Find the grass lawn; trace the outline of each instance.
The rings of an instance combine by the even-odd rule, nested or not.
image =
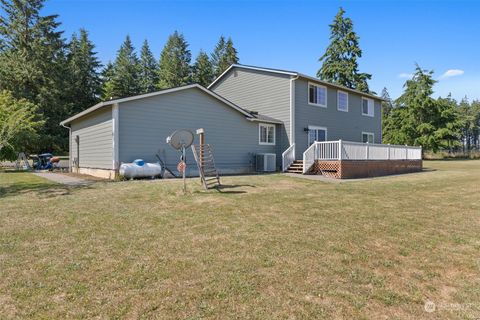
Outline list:
[[[197,179],[189,181],[189,194],[182,197],[180,181],[98,182],[87,187],[66,187],[54,184],[27,173],[0,173],[0,318],[89,318],[246,319],[366,318],[431,319],[449,318],[469,319],[480,318],[480,161],[425,161],[426,172],[414,174],[340,183],[328,183],[276,175],[225,177],[223,183],[230,186],[220,193],[213,190],[204,193]],[[429,313],[423,309],[426,300],[435,303],[436,311]]]

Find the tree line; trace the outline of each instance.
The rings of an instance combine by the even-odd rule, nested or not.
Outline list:
[[[182,34],[176,31],[169,37],[157,61],[151,51],[147,39],[143,43],[138,55],[128,35],[117,53],[116,60],[103,66],[97,56],[94,45],[85,29],[73,34],[69,40],[65,39],[58,20],[58,15],[40,15],[45,0],[0,0],[2,11],[0,21],[0,159],[14,158],[17,151],[27,151],[33,153],[49,151],[64,152],[68,150],[68,131],[59,125],[61,121],[103,100],[113,99],[196,82],[205,86],[209,84],[231,64],[239,62],[238,53],[231,38],[221,37],[210,55],[201,50],[193,63],[188,43]],[[11,129],[18,119],[23,119],[22,131]]]
[[[400,144],[405,144],[417,146],[422,146],[424,150],[436,151],[443,150],[450,152],[456,152],[460,151],[466,153],[480,149],[480,101],[476,100],[470,102],[466,96],[459,103],[449,95],[445,98],[440,97],[433,99],[433,87],[436,82],[433,78],[433,71],[423,69],[417,65],[413,77],[405,82],[403,94],[397,100],[392,100],[386,88],[382,90],[383,105],[382,111],[383,143]]]
[[[95,46],[84,29],[72,35],[68,41],[63,38],[57,15],[42,16],[40,12],[45,0],[0,0],[3,13],[0,17],[0,158],[14,158],[17,151],[38,152],[50,151],[59,152],[68,151],[68,131],[58,125],[61,121],[100,101],[129,96],[192,83],[198,83],[205,86],[210,83],[232,64],[239,62],[238,53],[231,38],[220,37],[211,55],[201,49],[193,63],[188,43],[183,35],[177,31],[170,35],[158,59],[153,54],[146,39],[137,53],[128,35],[117,52],[115,60],[102,66],[95,51]],[[432,98],[435,81],[432,76],[433,72],[417,67],[413,78],[405,82],[403,95],[394,101],[390,98],[386,89],[382,90],[383,106],[383,143],[421,145],[426,150],[468,151],[479,147],[480,121],[480,102],[465,99],[458,103],[450,96],[436,99]],[[330,26],[330,43],[319,60],[323,64],[317,73],[317,78],[366,93],[375,94],[368,86],[371,74],[359,71],[359,59],[362,53],[352,20],[345,16],[345,10],[341,7]]]
[[[105,100],[150,92],[157,90],[195,83],[207,86],[231,65],[239,62],[238,53],[231,38],[220,37],[211,56],[201,49],[193,64],[191,62],[191,53],[188,48],[188,44],[183,35],[176,30],[168,39],[157,62],[151,51],[148,41],[144,41],[138,56],[129,36],[127,36],[117,53],[117,57],[113,63],[108,63],[99,76],[103,81],[102,94],[102,99]]]
[[[445,98],[433,98],[433,87],[436,82],[433,78],[433,71],[424,70],[417,64],[414,76],[405,82],[403,94],[397,99],[393,101],[390,97],[385,87],[380,95],[384,99],[382,110],[383,114],[382,123],[383,134],[382,143],[422,146],[424,150],[436,151],[443,150],[468,152],[473,149],[480,150],[480,101],[476,100],[470,103],[466,97],[460,102],[455,101],[450,95]],[[325,52],[319,59],[322,65],[317,74],[317,78],[367,93],[376,94],[369,89],[368,82],[371,78],[371,74],[359,72],[358,60],[362,55],[358,36],[354,31],[352,19],[345,17],[345,10],[341,7],[330,26],[330,43]]]

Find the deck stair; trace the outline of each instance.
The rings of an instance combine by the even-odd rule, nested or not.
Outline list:
[[[205,189],[217,188],[221,185],[219,176],[218,172],[216,168],[213,154],[213,150],[209,144],[205,144],[203,145],[193,145],[191,146],[194,156],[198,168],[201,181]]]
[[[287,172],[290,173],[302,174],[303,172],[303,160],[296,160],[288,167]]]

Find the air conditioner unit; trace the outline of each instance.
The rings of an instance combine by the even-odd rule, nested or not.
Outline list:
[[[256,171],[259,172],[272,172],[276,171],[276,154],[272,153],[259,153],[261,154],[256,154]]]

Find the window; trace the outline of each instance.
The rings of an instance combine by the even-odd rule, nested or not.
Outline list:
[[[374,143],[374,133],[366,132],[362,132],[362,142],[365,143]]]
[[[275,125],[267,124],[259,124],[259,144],[262,145],[275,145]]]
[[[338,91],[337,96],[337,109],[340,111],[348,112],[348,93],[342,91]]]
[[[362,115],[370,116],[373,117],[374,115],[374,104],[372,99],[362,98]]]
[[[310,126],[308,128],[308,146],[312,145],[315,141],[326,141],[327,139],[327,128],[322,127]]]
[[[310,83],[309,84],[309,104],[325,107],[327,106],[327,91],[326,87]]]

